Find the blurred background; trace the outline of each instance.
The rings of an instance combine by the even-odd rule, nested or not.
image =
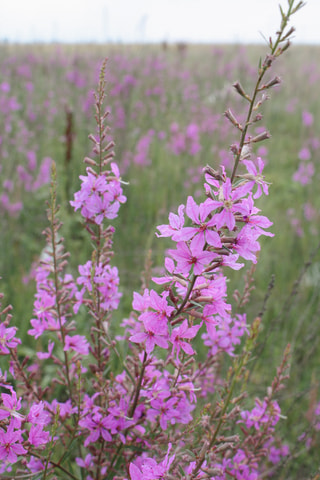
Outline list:
[[[264,41],[263,35],[268,35],[278,28],[278,6],[279,2],[286,9],[288,0],[223,0],[134,0],[46,0],[12,0],[8,2],[1,2],[0,13],[0,41],[15,42],[60,42],[75,43],[82,42],[107,43],[111,42],[120,43],[178,42],[213,43],[260,43]],[[319,19],[320,13],[320,2],[316,0],[309,0],[306,7],[293,19],[297,32],[294,43],[320,43]]]

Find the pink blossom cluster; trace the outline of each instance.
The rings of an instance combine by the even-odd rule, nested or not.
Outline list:
[[[276,401],[270,402],[266,400],[262,402],[258,399],[255,400],[256,405],[252,411],[242,411],[241,416],[247,428],[253,427],[257,430],[263,429],[265,425],[270,428],[275,426],[279,420],[280,416],[280,407]]]
[[[74,306],[74,312],[77,313],[81,305],[85,303],[85,293],[92,292],[93,286],[100,293],[101,301],[101,308],[105,311],[109,311],[116,310],[119,304],[121,294],[118,289],[119,283],[118,269],[109,265],[104,265],[100,262],[99,264],[94,266],[90,260],[84,265],[79,265],[78,269],[80,274],[75,282],[83,288],[76,292],[75,297],[77,301]]]
[[[68,437],[68,430],[76,420],[75,438],[82,438],[85,455],[76,458],[77,465],[86,471],[87,479],[93,479],[99,462],[101,444],[111,453],[115,441],[120,449],[125,445],[136,445],[143,450],[149,447],[153,435],[161,436],[170,442],[170,431],[191,424],[197,401],[196,391],[208,392],[207,376],[215,373],[209,368],[195,367],[194,358],[196,351],[193,342],[200,330],[212,366],[223,352],[233,356],[242,337],[249,334],[246,314],[232,315],[231,306],[227,301],[227,278],[224,272],[225,266],[237,270],[243,266],[239,259],[255,261],[261,235],[273,235],[265,230],[273,224],[254,207],[254,198],[269,191],[263,176],[263,161],[259,158],[256,163],[252,161],[242,162],[247,171],[234,186],[222,167],[221,174],[206,168],[205,201],[198,203],[189,195],[186,205],[180,205],[177,214],[169,213],[169,224],[158,227],[160,237],[170,237],[176,246],[167,251],[164,276],[154,278],[154,282],[162,287],[162,293],[147,288],[141,293],[134,293],[132,314],[123,322],[125,339],[136,363],[134,369],[126,367],[106,385],[100,374],[107,367],[111,349],[116,346],[108,341],[108,315],[117,308],[120,300],[118,270],[110,265],[105,249],[110,249],[113,229],[103,227],[104,220],[116,217],[121,203],[125,201],[120,184],[119,170],[114,162],[104,174],[97,174],[89,167],[71,205],[80,210],[92,239],[98,246],[101,238],[106,241],[98,259],[79,266],[79,275],[75,283],[71,274],[63,274],[66,259],[57,227],[46,232],[48,246],[35,273],[37,289],[29,334],[46,345],[45,351],[38,349],[36,362],[29,367],[25,378],[16,356],[12,369],[15,376],[25,381],[25,388],[36,379],[42,364],[58,364],[61,370],[56,382],[65,385],[71,397],[67,401],[46,399],[39,385],[36,400],[31,401],[26,428],[20,416],[21,403],[13,389],[10,396],[2,393],[2,425],[0,434],[0,453],[6,472],[23,454],[28,460],[25,465],[29,472],[42,471],[45,465],[41,453],[44,445],[51,441],[50,430],[56,418],[60,420],[59,435]],[[170,446],[163,462],[143,454],[132,461],[129,448],[127,462],[131,479],[165,478],[173,466],[176,455],[169,456]],[[216,457],[213,464],[221,479],[226,472],[233,472],[251,480],[259,470],[256,458],[251,452],[238,449],[231,458]],[[71,319],[81,306],[88,308],[94,321],[90,344],[84,335],[74,334],[75,324]],[[18,346],[14,328],[5,328],[3,332],[3,348],[7,354]],[[89,368],[96,372],[95,393],[86,393],[84,380]],[[257,417],[263,424],[266,414],[243,412],[243,418],[248,422]],[[138,390],[128,386],[140,367]],[[188,475],[198,467],[188,460],[183,467]],[[102,475],[106,474],[109,465],[107,460],[98,467]],[[88,355],[99,361],[98,366],[83,361]],[[166,360],[161,362],[161,350],[166,352]],[[33,448],[38,449],[40,457],[32,455]],[[53,469],[54,465],[49,462],[46,468]],[[181,436],[179,443],[183,446],[184,440]]]
[[[315,132],[313,128],[314,118],[312,113],[306,110],[302,112],[302,127],[304,131],[304,140],[301,148],[298,154],[299,162],[296,170],[292,176],[293,181],[300,185],[297,192],[302,191],[304,204],[302,208],[291,207],[288,211],[289,220],[293,229],[298,237],[303,237],[308,234],[314,235],[318,235],[319,231],[317,227],[319,217],[318,213],[318,208],[311,194],[313,190],[311,187],[317,177],[317,162],[314,160],[319,156],[320,143],[319,139],[315,136]]]
[[[169,443],[168,451],[163,461],[157,463],[154,459],[146,457],[141,457],[134,463],[130,463],[130,474],[131,480],[151,480],[165,478],[176,455],[172,455],[169,459],[169,453],[173,445]]]
[[[121,187],[119,170],[116,164],[112,161],[111,166],[111,171],[106,174],[98,175],[88,166],[86,176],[79,176],[82,182],[81,186],[81,190],[75,193],[74,198],[70,203],[76,210],[81,209],[81,213],[84,218],[91,221],[97,225],[101,225],[104,219],[113,219],[117,217],[120,206],[120,204],[125,202],[126,200]]]
[[[209,392],[207,377],[215,374],[211,367],[224,352],[232,356],[242,337],[249,334],[246,314],[232,315],[231,306],[227,301],[227,278],[224,272],[226,266],[236,270],[244,266],[238,259],[256,261],[256,253],[260,248],[258,240],[261,235],[273,235],[265,230],[273,224],[254,207],[254,196],[269,192],[262,173],[264,163],[258,158],[258,166],[252,161],[243,163],[247,170],[235,187],[224,170],[219,173],[206,169],[206,201],[198,203],[189,195],[186,205],[180,205],[177,214],[169,213],[169,224],[158,227],[160,237],[170,237],[176,245],[167,252],[164,276],[154,278],[154,282],[162,287],[162,293],[146,288],[140,293],[134,293],[132,314],[123,322],[125,339],[136,363],[134,369],[126,367],[107,386],[100,373],[107,367],[111,349],[116,346],[108,342],[108,315],[119,306],[118,273],[101,249],[100,259],[79,266],[79,275],[75,283],[71,274],[63,274],[65,255],[56,229],[47,232],[48,245],[56,245],[55,249],[47,249],[35,274],[37,289],[29,334],[47,345],[45,351],[38,350],[36,362],[28,367],[26,386],[35,381],[42,363],[60,364],[61,373],[56,382],[66,385],[73,397],[66,401],[45,399],[43,391],[38,387],[36,401],[31,402],[26,428],[20,418],[21,403],[13,389],[10,398],[2,393],[3,422],[0,438],[0,453],[6,472],[21,454],[29,460],[24,463],[29,472],[42,471],[45,464],[41,454],[44,445],[51,441],[50,430],[56,418],[60,420],[59,435],[67,437],[73,421],[77,422],[76,438],[82,438],[84,456],[75,458],[77,465],[86,471],[87,479],[93,479],[99,462],[101,444],[111,454],[115,441],[120,449],[125,445],[135,445],[148,450],[153,435],[161,436],[170,443],[171,431],[191,424],[197,401],[197,391]],[[99,175],[88,169],[72,205],[80,209],[94,243],[103,236],[109,249],[113,229],[103,227],[104,219],[116,216],[120,205],[125,199],[122,193],[118,168],[113,162],[109,174]],[[129,448],[126,459],[131,479],[165,478],[173,467],[175,454],[169,458],[170,445],[164,461],[143,454],[132,461]],[[259,471],[256,457],[247,450],[238,449],[231,458],[214,457],[213,464],[219,478],[224,479],[227,471],[251,480]],[[95,324],[91,331],[91,343],[82,335],[74,334],[75,326],[71,313],[77,314],[81,305],[89,309]],[[196,350],[193,341],[200,330],[208,355],[208,368],[196,367],[194,360]],[[5,354],[16,348],[15,329],[6,328],[3,332]],[[90,369],[96,372],[95,393],[86,393],[84,379]],[[16,356],[12,371],[17,378],[24,378]],[[188,460],[183,467],[188,475],[198,467]],[[94,357],[102,365],[84,364],[84,357]],[[107,459],[98,467],[102,475],[107,473],[109,465]],[[130,378],[138,376],[139,391],[130,386]],[[104,201],[109,204],[104,213],[93,206]],[[247,423],[259,414],[242,412]],[[166,351],[166,360],[161,360],[161,351]],[[258,418],[264,423],[266,412]],[[31,454],[35,447],[40,457]],[[184,439],[180,436],[179,444],[183,447]],[[66,355],[65,362],[61,362],[61,354]],[[50,461],[46,468],[54,469]],[[92,231],[92,223],[99,233]]]
[[[29,449],[38,448],[42,449],[50,440],[50,433],[46,428],[50,422],[50,417],[44,408],[44,402],[33,403],[27,415],[22,408],[22,399],[17,397],[15,390],[9,385],[1,383],[1,387],[10,391],[10,393],[1,393],[0,410],[0,458],[1,462],[0,469],[0,473],[10,471],[10,465],[15,464],[20,456],[27,454]],[[29,461],[32,462],[32,456]]]
[[[259,318],[250,323],[245,313],[233,313],[227,296],[228,269],[239,270],[247,260],[255,264],[260,247],[259,240],[262,235],[274,236],[267,230],[272,224],[253,203],[263,194],[268,195],[268,185],[263,174],[264,163],[260,157],[242,155],[245,145],[269,138],[264,132],[253,139],[244,132],[240,143],[231,146],[235,162],[233,173],[229,177],[223,167],[218,171],[205,167],[204,201],[197,201],[190,195],[177,213],[169,213],[169,223],[158,227],[158,237],[170,237],[174,246],[167,251],[161,276],[153,278],[154,289],[146,278],[142,290],[133,294],[132,313],[122,322],[123,334],[115,339],[112,334],[111,314],[118,306],[120,300],[118,271],[111,263],[114,227],[106,226],[106,221],[116,218],[121,204],[125,202],[118,166],[112,161],[113,153],[105,121],[108,115],[104,107],[106,61],[100,71],[98,90],[94,97],[98,135],[90,135],[96,159],[85,157],[86,175],[80,177],[81,186],[70,203],[81,214],[93,248],[91,259],[80,266],[77,281],[66,271],[68,254],[64,252],[57,213],[54,165],[52,171],[51,194],[48,211],[49,226],[45,231],[47,246],[35,274],[37,288],[29,333],[35,340],[38,355],[20,360],[17,350],[19,341],[7,315],[0,332],[2,354],[8,355],[9,369],[15,388],[7,380],[7,371],[1,376],[0,385],[11,393],[0,393],[0,456],[2,473],[9,472],[17,461],[27,475],[44,471],[44,478],[54,477],[95,479],[146,480],[173,478],[224,480],[230,477],[240,480],[257,480],[263,473],[265,463],[283,455],[273,440],[274,428],[280,417],[280,408],[273,396],[280,388],[286,364],[284,360],[264,402],[258,400],[251,411],[240,408],[246,392],[235,397],[234,384],[246,379],[246,366],[259,329]],[[173,148],[196,155],[200,150],[198,125],[192,122],[181,138],[178,126],[172,129]],[[259,83],[274,59],[274,55],[268,55],[261,67],[254,96],[269,87]],[[137,80],[124,74],[122,82],[113,94],[128,94]],[[220,374],[226,354],[235,359],[224,379]],[[197,87],[184,91],[186,98],[197,98]],[[83,80],[72,74],[68,80],[81,88]],[[238,128],[243,128],[229,112],[229,120]],[[218,398],[212,402],[206,396],[214,390]],[[241,86],[237,82],[237,92],[248,100]],[[269,449],[271,456],[266,461],[262,456]],[[78,319],[82,324],[82,335],[78,334]],[[197,405],[199,397],[205,400],[204,405]],[[238,346],[243,338],[243,352]],[[278,83],[277,77],[269,86]],[[251,124],[248,118],[245,129]],[[280,43],[283,26],[278,38]]]
[[[254,206],[252,190],[257,185],[258,197],[263,191],[268,194],[268,187],[262,175],[263,163],[259,157],[259,171],[252,160],[245,163],[248,173],[241,176],[242,180],[235,188],[223,170],[221,175],[212,172],[207,174],[205,188],[208,198],[200,205],[190,196],[186,205],[180,205],[177,214],[169,213],[169,224],[158,227],[160,237],[171,237],[177,248],[168,250],[165,262],[166,272],[164,276],[153,278],[154,282],[163,286],[163,291],[160,295],[156,291],[145,289],[142,294],[134,293],[133,305],[134,312],[124,323],[129,340],[140,347],[145,352],[142,361],[150,365],[156,365],[156,347],[170,351],[168,358],[178,366],[192,358],[195,352],[189,342],[196,337],[199,330],[204,326],[206,330],[202,337],[208,349],[208,357],[215,358],[224,351],[233,356],[235,347],[244,335],[249,333],[245,314],[232,317],[231,307],[227,302],[227,279],[223,272],[225,265],[237,270],[244,265],[237,262],[241,255],[243,259],[256,262],[256,253],[260,247],[257,239],[262,235],[273,235],[265,229],[273,224],[265,217],[258,214],[259,210]],[[149,399],[144,404],[146,418],[150,421],[157,421],[160,428],[164,431],[168,428],[168,424],[189,423],[192,418],[190,414],[194,407],[191,403],[197,400],[193,392],[202,387],[202,372],[196,371],[193,382],[181,376],[175,378],[173,391],[171,375],[165,369],[162,373],[154,366],[151,371],[154,378],[149,389],[142,383],[140,397]],[[150,366],[145,366],[144,382],[147,386]],[[189,321],[183,317],[188,314]],[[189,399],[185,394],[189,391]],[[156,392],[150,396],[151,391]],[[203,387],[206,390],[205,381]]]
[[[172,123],[170,129],[169,149],[176,155],[179,155],[183,153],[187,153],[194,156],[201,150],[200,135],[199,127],[196,123],[192,123],[186,126],[185,132],[182,131],[177,123]]]

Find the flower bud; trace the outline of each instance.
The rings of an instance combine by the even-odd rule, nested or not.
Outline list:
[[[270,81],[266,84],[261,87],[261,91],[263,89],[267,89],[281,83],[281,79],[277,76],[275,77]]]
[[[84,163],[85,163],[92,166],[97,166],[97,162],[89,157],[85,157],[84,159]]]
[[[235,82],[233,85],[233,86],[239,95],[240,95],[244,98],[251,102],[251,98],[246,94],[243,88],[240,83],[241,82]]]
[[[271,136],[269,132],[267,131],[265,131],[260,134],[254,137],[250,140],[250,143],[255,143],[271,138]]]
[[[239,122],[237,120],[230,109],[228,109],[228,110],[224,112],[225,117],[236,127],[240,130],[241,130],[242,132],[243,128]]]

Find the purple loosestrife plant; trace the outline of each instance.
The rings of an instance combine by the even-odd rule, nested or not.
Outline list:
[[[117,217],[121,204],[125,202],[119,170],[113,159],[113,145],[106,122],[108,114],[105,110],[105,61],[102,67],[95,102],[97,131],[89,136],[93,144],[93,156],[85,158],[86,175],[80,176],[81,185],[71,204],[81,215],[92,244],[92,256],[80,267],[77,279],[67,272],[67,254],[64,249],[56,201],[56,173],[53,163],[51,197],[48,210],[49,228],[45,231],[47,247],[35,275],[37,290],[29,334],[36,339],[37,355],[21,360],[18,354],[19,341],[15,327],[10,327],[9,306],[1,314],[0,343],[1,353],[9,358],[8,371],[1,373],[0,430],[1,473],[20,475],[41,475],[41,479],[62,478],[96,480],[210,479],[223,480],[230,478],[253,480],[265,475],[286,452],[284,444],[280,446],[274,430],[282,415],[276,397],[285,380],[289,354],[288,348],[275,378],[263,399],[256,399],[249,408],[244,407],[249,359],[257,338],[261,321],[259,317],[250,322],[245,313],[233,312],[227,296],[228,268],[237,270],[243,266],[242,259],[256,263],[260,235],[273,236],[267,229],[273,224],[254,207],[254,200],[263,194],[268,194],[268,185],[263,176],[263,161],[250,152],[255,144],[269,137],[268,131],[252,137],[249,133],[250,126],[262,118],[259,110],[267,90],[280,82],[277,76],[263,84],[265,75],[273,63],[288,47],[292,29],[286,30],[290,16],[302,7],[302,3],[289,0],[286,14],[281,8],[281,24],[275,41],[269,40],[270,52],[259,66],[258,79],[250,96],[238,82],[233,87],[249,105],[245,122],[241,125],[229,109],[225,115],[240,133],[240,141],[231,146],[235,163],[230,177],[223,167],[218,172],[207,166],[204,170],[206,200],[199,204],[190,196],[178,209],[178,214],[169,213],[169,225],[159,225],[159,236],[170,237],[176,245],[167,252],[163,277],[154,277],[155,288],[133,293],[132,313],[122,323],[123,335],[117,339],[111,336],[110,323],[113,310],[117,309],[120,299],[118,271],[111,263],[114,227],[105,224]],[[226,354],[233,358],[226,374],[221,368]],[[86,317],[86,326],[78,332],[77,318]],[[190,127],[189,140],[196,138],[196,131]],[[248,301],[249,288],[239,303]],[[116,358],[118,374],[111,368]]]

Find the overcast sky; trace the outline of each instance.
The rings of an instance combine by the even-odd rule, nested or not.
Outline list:
[[[222,42],[262,42],[262,34],[269,36],[277,30],[280,20],[279,3],[286,9],[288,0],[0,0],[0,41],[19,42],[50,41],[69,42],[157,42],[161,41]],[[292,25],[296,27],[295,43],[320,43],[320,0],[307,0],[307,5],[293,17]]]

